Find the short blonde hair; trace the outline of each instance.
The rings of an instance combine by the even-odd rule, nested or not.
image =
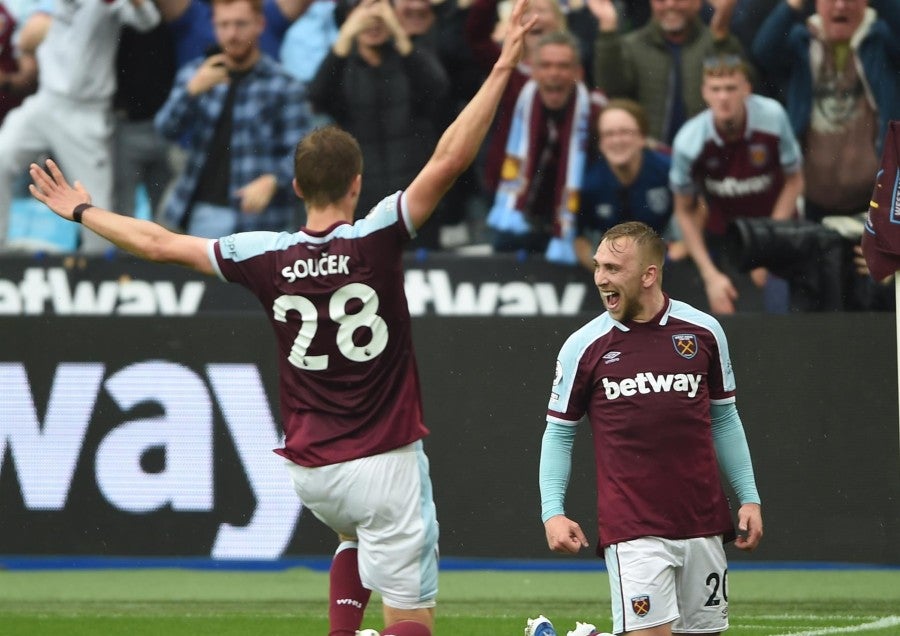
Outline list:
[[[624,238],[630,238],[643,256],[647,257],[652,264],[656,264],[661,270],[664,262],[667,249],[664,241],[655,230],[645,223],[636,221],[630,221],[618,224],[608,229],[602,236],[600,242],[606,241],[611,249],[613,243],[619,239]]]

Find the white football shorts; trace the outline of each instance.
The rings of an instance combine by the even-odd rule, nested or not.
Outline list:
[[[421,440],[400,448],[378,455],[326,466],[311,468],[285,462],[295,489],[304,505],[335,532],[358,539],[358,561],[361,580],[365,587],[379,592],[385,605],[399,609],[434,608],[438,581],[438,527],[427,458]]]
[[[727,580],[727,562],[721,536],[677,540],[654,537],[645,537],[608,546],[603,552],[609,576],[614,633],[644,629],[672,622],[672,631],[684,633],[714,633],[726,630],[728,625]]]

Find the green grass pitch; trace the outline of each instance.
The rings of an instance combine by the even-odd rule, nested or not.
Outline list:
[[[204,571],[173,569],[29,571],[0,571],[0,634],[53,636],[106,635],[266,635],[319,636],[327,633],[327,574],[300,568],[277,572]],[[824,570],[741,570],[729,572],[730,623],[729,636],[823,636],[837,634],[860,634],[864,636],[900,636],[900,570]],[[483,571],[449,571],[442,574],[435,636],[521,636],[526,618],[542,613],[551,618],[562,636],[579,620],[593,622],[602,629],[610,628],[609,595],[605,572]],[[374,595],[363,627],[381,628],[380,600]]]

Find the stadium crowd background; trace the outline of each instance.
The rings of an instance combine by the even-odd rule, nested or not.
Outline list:
[[[668,157],[680,126],[707,106],[698,94],[703,55],[733,52],[747,62],[755,93],[778,100],[785,108],[804,154],[807,190],[798,200],[795,218],[817,223],[832,215],[848,221],[836,226],[853,250],[876,175],[856,187],[864,195],[829,206],[835,195],[815,199],[832,175],[877,165],[886,120],[899,117],[900,98],[885,104],[885,96],[900,94],[900,7],[890,0],[533,0],[533,10],[548,13],[537,35],[562,29],[572,33],[580,46],[580,68],[576,70],[594,105],[629,97],[640,103],[649,122],[643,144]],[[430,84],[429,94],[417,95],[414,79],[405,79],[408,89],[374,97],[355,95],[336,108],[335,95],[348,96],[341,78],[328,64],[347,17],[360,5],[383,0],[316,0],[296,2],[265,0],[279,15],[279,31],[269,22],[272,39],[261,47],[307,87],[313,126],[336,121],[362,139],[366,130],[352,130],[353,124],[383,131],[381,136],[406,135],[400,144],[376,136],[363,152],[409,153],[433,146],[437,134],[474,93],[490,65],[490,47],[502,38],[507,0],[392,0],[393,12],[415,47],[438,61],[448,82]],[[150,146],[138,145],[133,134],[155,135],[151,122],[168,95],[180,67],[215,42],[181,41],[185,9],[206,0],[157,0],[163,21],[147,34],[123,26],[117,60],[118,84],[110,109],[115,121],[113,165],[117,168],[113,209],[158,220],[172,184],[185,166],[185,148],[156,136]],[[488,224],[506,179],[508,162],[492,177],[492,148],[509,153],[508,129],[518,94],[502,106],[493,134],[479,160],[446,197],[429,230],[412,243],[411,248],[483,255],[498,251],[497,231]],[[0,58],[0,117],[37,88],[35,52],[60,6],[68,0],[0,0]],[[0,239],[0,253],[15,254],[86,252],[76,225],[61,221],[28,197],[25,165],[13,195],[6,245]],[[682,60],[679,73],[641,78],[642,40],[630,40],[637,53],[628,59],[628,38],[656,23],[660,25],[677,13],[689,23],[695,14],[701,33],[665,43],[665,54]],[[820,256],[797,244],[804,237],[797,234],[783,240],[787,253],[771,257],[781,265],[771,269],[807,280],[821,266]],[[637,213],[621,201],[611,209],[572,209],[577,218],[600,218],[599,228],[578,228],[564,236],[552,222],[539,229],[571,241]],[[852,309],[893,309],[893,285],[871,281],[864,271],[851,273],[865,287],[848,306]],[[847,15],[861,12],[862,21],[844,42],[824,43],[823,59],[815,58],[816,29],[824,33],[823,21],[848,22]],[[823,135],[805,136],[824,103],[830,110],[817,130],[839,121],[856,142],[836,150],[820,144]],[[812,33],[793,53],[806,47],[806,75],[813,74],[812,85],[804,87],[797,60],[773,57],[773,41],[792,47],[803,32]],[[414,100],[407,130],[392,131],[379,119],[385,109],[399,108],[396,99]],[[373,198],[406,186],[405,177],[386,172],[365,182]],[[680,236],[669,191],[662,217],[671,221],[667,235],[674,245],[670,258],[691,258],[678,247]],[[584,164],[587,170],[601,159],[593,120]],[[607,50],[621,55],[617,77],[609,77]],[[531,78],[541,82],[536,65],[523,69],[517,92]],[[501,248],[541,258],[543,251],[524,244]],[[553,170],[564,171],[565,139],[557,145]],[[298,201],[294,217],[283,229],[290,231],[303,225],[302,203]],[[384,161],[380,156],[366,156],[368,175]],[[766,305],[772,311],[789,311],[789,304],[777,301]],[[699,54],[690,50],[703,36],[708,38]],[[537,131],[536,138],[546,144],[545,133]],[[810,165],[820,174],[810,180]],[[622,69],[634,66],[631,77]]]

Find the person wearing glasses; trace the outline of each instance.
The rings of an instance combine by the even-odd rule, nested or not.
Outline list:
[[[602,233],[617,223],[633,220],[646,223],[665,239],[668,245],[668,258],[678,260],[685,255],[673,214],[673,201],[668,181],[671,162],[670,149],[666,146],[654,145],[648,141],[648,122],[643,108],[633,100],[621,98],[609,101],[598,117],[598,152],[587,166],[582,184],[575,247],[579,262],[590,271],[594,270],[593,253]]]

